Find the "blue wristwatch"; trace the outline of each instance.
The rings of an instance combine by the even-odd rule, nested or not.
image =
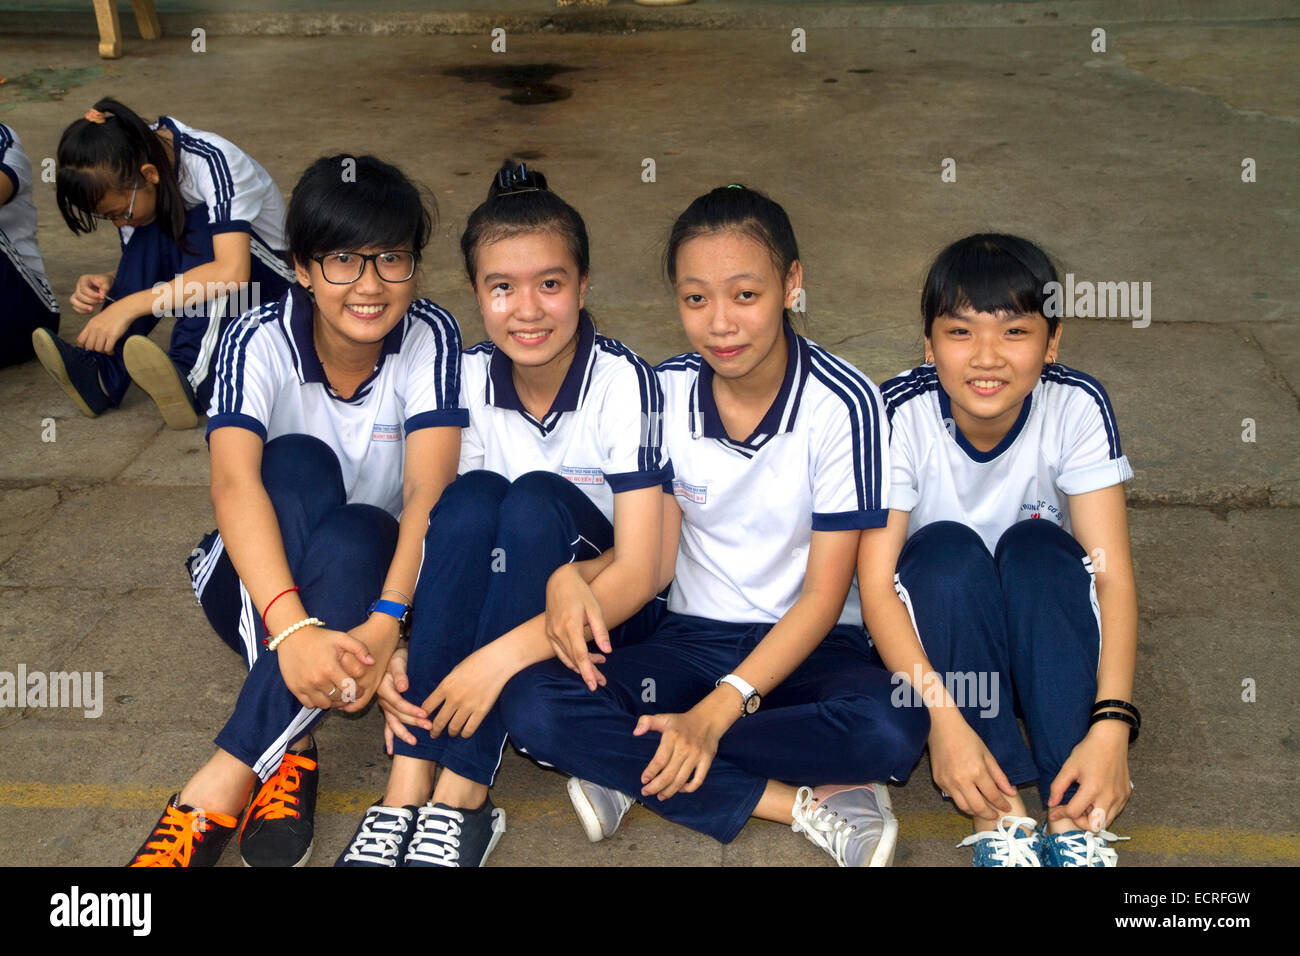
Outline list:
[[[399,623],[399,636],[404,637],[409,633],[411,614],[411,606],[400,603],[381,599],[377,599],[368,609],[367,614],[378,612],[391,616],[397,619]]]

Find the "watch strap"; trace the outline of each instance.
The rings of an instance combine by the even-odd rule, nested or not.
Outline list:
[[[761,698],[756,689],[742,678],[733,673],[724,676],[715,683],[715,687],[725,683],[735,688],[742,696],[741,708],[742,716],[748,715],[751,711],[749,705],[754,698]]]
[[[394,617],[400,622],[404,622],[410,609],[408,605],[397,602],[380,599],[372,603],[367,612],[368,614],[378,612]]]

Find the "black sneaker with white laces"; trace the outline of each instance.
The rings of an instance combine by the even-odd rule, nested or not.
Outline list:
[[[348,846],[335,862],[335,867],[401,867],[403,858],[414,831],[414,822],[417,810],[416,806],[388,807],[378,803],[369,807]]]
[[[404,856],[403,867],[480,867],[485,865],[489,855],[505,830],[505,815],[503,810],[494,806],[489,796],[481,807],[473,811],[430,802],[418,809],[414,830]]]

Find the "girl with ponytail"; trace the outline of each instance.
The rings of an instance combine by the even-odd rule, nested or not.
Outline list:
[[[459,476],[442,495],[430,516],[414,601],[409,650],[398,650],[378,691],[393,765],[385,796],[366,813],[338,866],[482,866],[505,829],[505,815],[488,797],[507,737],[496,700],[507,680],[531,663],[558,657],[592,687],[604,681],[596,667],[608,652],[638,639],[662,603],[656,600],[664,482],[672,476],[658,433],[663,397],[651,366],[622,344],[598,334],[584,307],[590,266],[587,230],[579,213],[549,189],[544,175],[507,161],[469,219],[461,241],[467,270],[490,339],[467,350],[462,357],[461,399],[471,419],[462,436]],[[603,652],[587,654],[589,637]]]
[[[192,128],[166,115],[149,124],[119,101],[104,97],[64,131],[57,152],[57,205],[73,233],[91,233],[102,219],[118,227],[122,256],[114,272],[81,274],[70,302],[76,312],[93,316],[71,346],[44,328],[33,332],[33,345],[40,360],[81,411],[91,418],[119,404],[133,380],[155,400],[169,428],[193,428],[211,396],[219,338],[230,320],[258,304],[278,300],[293,277],[285,252],[284,204],[278,189],[263,167],[224,137]],[[177,318],[166,352],[147,337],[165,314]]]

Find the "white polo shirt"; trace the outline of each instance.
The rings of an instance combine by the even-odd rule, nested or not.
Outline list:
[[[150,128],[155,130],[165,127],[171,132],[181,195],[188,210],[205,204],[212,234],[238,231],[249,233],[252,255],[293,282],[292,270],[278,257],[270,254],[269,250],[285,251],[289,245],[285,231],[286,206],[277,186],[265,169],[255,160],[237,146],[219,135],[191,128],[170,117],[162,116]],[[125,226],[119,229],[122,244],[127,246],[134,231],[133,227]]]
[[[285,434],[307,434],[326,442],[340,461],[348,502],[374,504],[398,518],[402,509],[404,437],[411,432],[426,427],[467,425],[469,416],[459,404],[460,329],[452,316],[428,299],[417,299],[385,339],[373,374],[346,400],[331,389],[314,347],[312,299],[296,283],[277,301],[250,311],[233,322],[222,338],[207,431],[233,426],[249,429],[268,441]]]
[[[1025,399],[1018,419],[1000,443],[988,452],[978,451],[954,425],[949,396],[940,385],[933,365],[922,365],[886,382],[881,388],[891,423],[891,508],[910,512],[909,536],[931,522],[945,520],[957,521],[976,530],[992,554],[1002,533],[1018,520],[1048,519],[1070,532],[1067,495],[1083,494],[1132,479],[1133,470],[1123,453],[1112,407],[1102,385],[1090,376],[1059,364],[1044,365],[1039,382]]]
[[[10,127],[0,124],[0,175],[5,175],[13,182],[14,192],[7,203],[0,205],[0,252],[10,260],[16,270],[51,312],[58,313],[57,302],[49,285],[37,240],[37,211],[33,198],[33,173],[31,165],[19,139]]]
[[[614,494],[659,485],[671,478],[672,468],[661,443],[662,393],[652,367],[623,344],[599,334],[584,310],[579,317],[577,346],[572,363],[548,413],[539,421],[526,411],[514,388],[511,360],[490,341],[482,342],[465,351],[462,362],[461,403],[468,409],[469,427],[463,432],[459,473],[480,469],[494,471],[512,481],[530,471],[547,471],[563,476],[582,490],[612,524]]]
[[[665,395],[665,441],[675,474],[671,486],[684,517],[669,609],[674,612],[734,623],[775,623],[792,607],[802,590],[813,530],[852,530],[884,526],[888,508],[888,434],[883,404],[876,386],[856,368],[800,336],[787,323],[788,362],[780,392],[753,434],[743,442],[730,439],[719,417],[712,391],[713,369],[695,353],[670,359],[657,368]],[[838,620],[840,624],[863,625],[856,580]]]

